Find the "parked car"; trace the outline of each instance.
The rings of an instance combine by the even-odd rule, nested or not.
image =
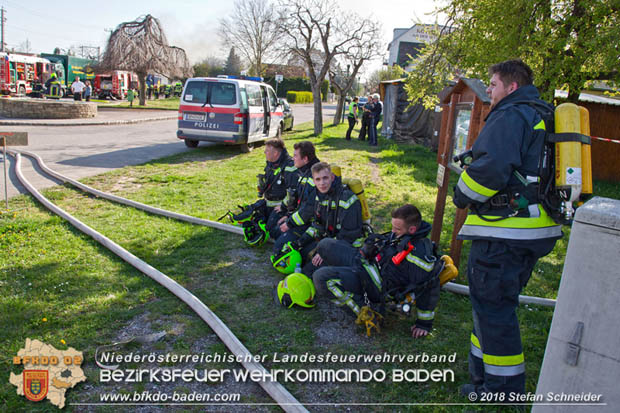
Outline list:
[[[288,101],[284,98],[279,98],[279,102],[281,106],[282,104],[284,117],[283,120],[283,130],[288,131],[292,130],[294,125],[294,116],[293,111]]]
[[[240,145],[242,152],[250,151],[256,143],[274,137],[280,137],[283,129],[283,111],[272,87],[262,82],[262,78],[255,78],[220,75],[216,78],[191,78],[186,81],[180,103],[177,137],[183,140],[188,147],[195,148],[201,141]]]

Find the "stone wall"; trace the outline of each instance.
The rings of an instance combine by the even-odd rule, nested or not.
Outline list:
[[[7,118],[36,119],[63,119],[86,118],[95,117],[97,114],[97,103],[81,101],[82,102],[46,99],[20,98],[2,98],[0,101],[0,116]]]

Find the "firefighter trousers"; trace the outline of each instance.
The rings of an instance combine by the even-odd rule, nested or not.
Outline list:
[[[473,384],[482,384],[484,392],[505,393],[507,398],[510,392],[525,393],[525,364],[516,309],[518,305],[518,296],[523,287],[527,284],[537,260],[550,252],[556,243],[553,239],[516,242],[507,240],[476,240],[472,241],[468,264],[468,277],[473,314],[473,331],[470,338],[469,371]]]

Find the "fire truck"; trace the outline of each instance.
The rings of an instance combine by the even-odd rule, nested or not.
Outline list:
[[[33,84],[37,82],[44,83],[50,76],[54,72],[58,70],[57,64],[47,59],[32,55],[13,53],[0,53],[0,93],[6,95],[19,95],[24,96],[33,92]]]
[[[123,99],[126,97],[129,87],[138,88],[138,78],[135,73],[124,71],[113,71],[108,73],[98,74],[95,76],[94,83],[94,95],[101,99],[105,99],[109,97],[111,99]]]

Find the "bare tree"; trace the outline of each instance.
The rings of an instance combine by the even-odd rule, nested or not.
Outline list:
[[[97,70],[125,70],[135,72],[138,76],[140,84],[140,105],[145,105],[145,83],[146,77],[149,72],[156,72],[174,78],[192,77],[193,70],[183,49],[169,45],[159,20],[149,14],[134,21],[120,24],[111,34],[101,62]]]
[[[322,111],[320,87],[322,82],[325,78],[335,56],[346,53],[359,37],[364,29],[362,21],[356,22],[350,19],[351,24],[346,23],[343,12],[338,9],[337,3],[329,0],[281,0],[278,24],[282,39],[284,49],[290,54],[297,56],[303,61],[307,69],[314,101],[314,133],[318,136],[322,131]],[[320,62],[315,58],[321,56]]]
[[[274,47],[277,36],[275,21],[276,16],[271,4],[266,0],[237,0],[234,4],[233,12],[229,18],[220,19],[220,36],[224,44],[229,47],[234,47],[250,64],[251,74],[261,76],[264,70],[263,65],[265,57],[269,56]]]
[[[341,122],[345,99],[346,94],[350,91],[358,73],[362,69],[363,64],[374,58],[381,56],[383,44],[380,38],[380,24],[370,19],[366,19],[362,21],[363,30],[354,37],[346,50],[338,59],[348,68],[345,75],[342,70],[336,70],[333,65],[329,72],[329,77],[331,85],[336,89],[338,96],[338,100],[336,112],[334,117],[333,124],[336,125]],[[347,20],[357,22],[363,20],[359,17],[354,15]],[[346,27],[344,29],[348,31]]]

